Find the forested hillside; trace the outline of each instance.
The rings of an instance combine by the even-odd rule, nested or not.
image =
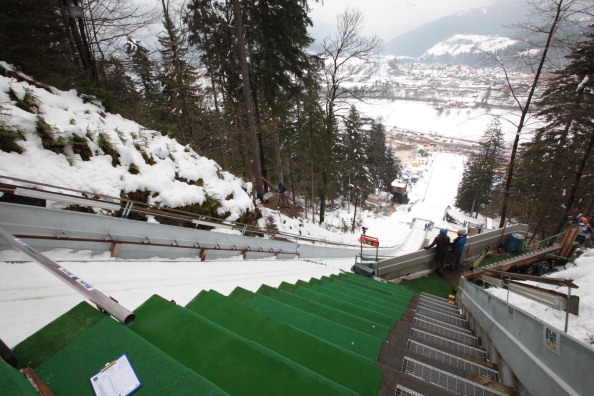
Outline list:
[[[341,181],[359,178],[360,182],[350,195],[356,198],[376,189],[386,189],[398,173],[398,165],[382,143],[382,125],[353,112],[351,126],[358,129],[349,137],[347,127],[335,117],[336,107],[350,94],[341,84],[355,71],[350,63],[340,64],[338,58],[360,59],[377,52],[379,42],[358,36],[361,15],[355,12],[345,16],[341,32],[326,47],[327,55],[335,56],[334,66],[326,68],[320,57],[305,51],[312,40],[306,32],[310,23],[307,1],[243,2],[217,2],[193,1],[180,11],[164,0],[153,10],[138,7],[135,2],[122,0],[114,2],[61,0],[62,9],[53,2],[7,0],[0,5],[3,21],[1,29],[0,58],[45,83],[64,89],[76,88],[83,96],[98,98],[109,112],[116,113],[174,138],[183,145],[189,145],[198,153],[216,161],[222,168],[253,182],[257,195],[262,197],[265,186],[262,176],[274,183],[283,180],[293,193],[302,197],[304,206],[320,211],[322,220],[326,201],[350,188]],[[162,24],[157,51],[150,50],[140,38],[139,28],[150,23]],[[343,161],[336,148],[346,146],[347,141],[363,149],[355,161]]]
[[[308,0],[239,1],[190,0],[180,9],[168,0],[141,3],[133,0],[61,0],[53,2],[30,0],[5,0],[0,3],[0,59],[45,84],[64,90],[75,89],[83,100],[101,103],[106,112],[119,115],[176,140],[182,147],[217,162],[221,168],[252,183],[256,197],[262,197],[268,187],[265,178],[274,185],[283,180],[293,198],[323,223],[327,206],[342,198],[358,204],[371,192],[390,190],[390,183],[399,177],[400,163],[385,144],[386,125],[371,115],[361,113],[357,106],[372,98],[388,98],[386,87],[410,100],[407,87],[389,86],[366,75],[367,84],[356,83],[380,51],[382,42],[378,37],[362,35],[363,13],[350,9],[339,15],[334,33],[319,42],[320,54],[307,51],[313,41],[307,30],[311,25]],[[468,167],[482,174],[468,177],[464,189],[475,189],[458,203],[464,211],[487,211],[495,217],[533,223],[545,235],[563,228],[575,214],[594,211],[591,179],[592,93],[591,57],[593,4],[582,0],[549,0],[530,4],[522,45],[529,48],[510,64],[496,52],[482,49],[486,58],[502,70],[502,76],[482,88],[482,96],[474,101],[479,108],[496,99],[508,108],[516,106],[508,115],[492,114],[503,126],[513,125],[515,133],[509,157],[490,159],[470,158],[490,165]],[[439,101],[439,92],[451,92],[447,81],[431,81],[431,76],[412,76],[410,80],[429,85],[421,97],[435,102],[437,111],[452,101]],[[4,128],[2,150],[8,152],[17,137],[11,128]],[[570,65],[563,67],[550,63],[560,52],[571,53]],[[514,77],[520,62],[532,71],[517,81]],[[536,132],[530,127],[533,115],[544,121]],[[23,95],[4,99],[10,107],[25,99]],[[158,27],[151,37],[148,27]],[[409,68],[392,68],[406,73]]]

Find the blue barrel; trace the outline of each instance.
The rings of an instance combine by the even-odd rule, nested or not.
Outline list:
[[[507,251],[511,253],[516,253],[521,252],[522,249],[526,238],[526,234],[524,233],[513,233],[508,236],[507,241]]]

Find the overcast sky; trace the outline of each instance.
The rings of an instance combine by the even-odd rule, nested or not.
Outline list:
[[[429,21],[467,9],[480,7],[484,5],[504,0],[323,0],[323,5],[312,1],[309,3],[312,10],[310,14],[315,24],[315,19],[320,19],[335,26],[336,16],[341,13],[347,8],[356,8],[363,12],[365,19],[365,28],[367,33],[374,33],[387,40]]]

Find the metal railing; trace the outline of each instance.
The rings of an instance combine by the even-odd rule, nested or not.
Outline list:
[[[130,325],[135,319],[135,314],[120,305],[114,300],[101,292],[66,269],[13,236],[0,226],[0,238],[5,240],[9,244],[16,249],[25,253],[31,257],[43,267],[78,292],[94,303],[99,309],[108,313],[115,318],[126,325]]]
[[[349,247],[355,247],[359,245],[330,241],[325,239],[313,238],[297,234],[280,231],[272,231],[253,226],[245,223],[229,221],[205,215],[200,215],[177,209],[158,206],[128,199],[43,183],[1,175],[0,178],[21,184],[12,184],[0,183],[0,191],[6,193],[33,198],[63,202],[81,206],[103,208],[116,212],[120,211],[120,217],[128,218],[131,213],[154,216],[160,218],[191,224],[195,227],[202,226],[213,228],[223,228],[237,230],[243,235],[260,236],[273,239],[284,238],[299,242],[305,242],[313,244],[322,244]],[[67,194],[63,191],[79,194],[80,195]]]
[[[509,386],[519,383],[526,390],[526,394],[547,396],[591,394],[594,387],[594,378],[591,374],[591,366],[594,361],[594,351],[592,347],[517,307],[489,293],[466,279],[460,278],[458,297],[476,335],[480,337],[484,346],[489,350],[493,363],[497,364],[504,375],[501,379],[503,383]]]

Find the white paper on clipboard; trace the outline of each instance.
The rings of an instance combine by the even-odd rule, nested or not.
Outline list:
[[[96,396],[126,396],[131,394],[135,391],[142,385],[130,363],[125,353],[116,360],[108,364],[96,374],[90,377],[91,383]]]

